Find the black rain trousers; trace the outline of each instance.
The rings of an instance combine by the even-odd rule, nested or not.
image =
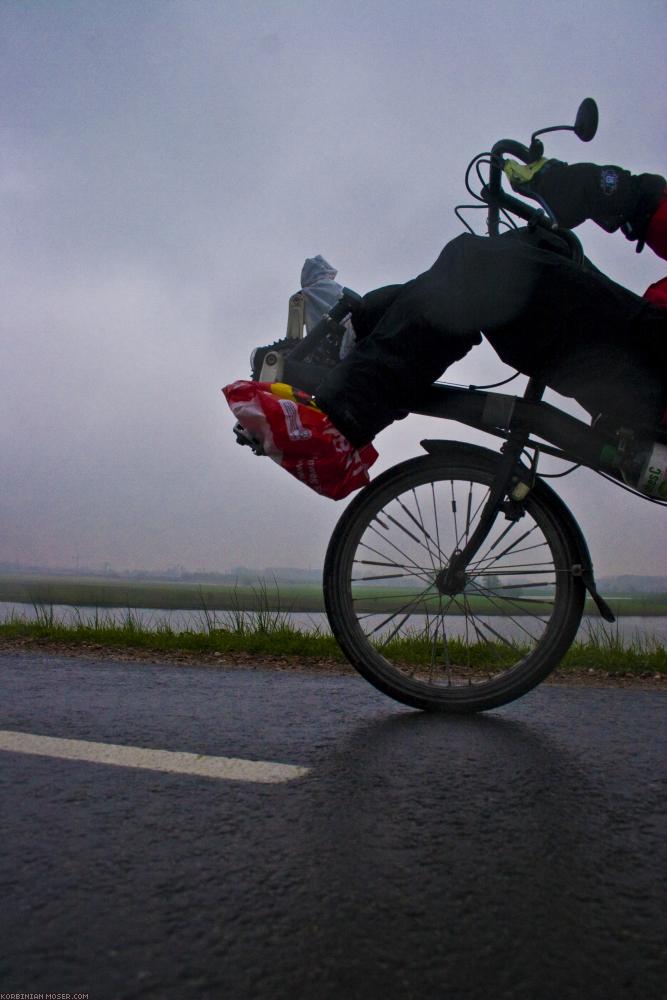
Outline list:
[[[492,238],[464,234],[448,244],[430,269],[405,284],[375,290],[364,297],[359,315],[354,317],[358,346],[325,377],[316,394],[316,401],[342,433],[356,446],[367,442],[402,411],[416,407],[425,388],[480,341],[482,332],[504,362],[527,375],[541,378],[562,395],[573,397],[593,415],[602,412],[629,425],[658,423],[667,402],[667,313],[609,279],[586,260],[582,267],[572,262],[560,238],[520,228]]]

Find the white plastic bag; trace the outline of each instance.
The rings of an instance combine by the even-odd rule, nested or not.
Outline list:
[[[306,259],[301,272],[301,283],[305,309],[305,319],[306,333],[309,334],[324,314],[329,311],[342,295],[343,287],[334,280],[338,272],[322,255],[316,255],[315,257]],[[349,319],[345,321],[346,331],[341,345],[340,354],[341,360],[354,348],[355,337],[352,325]]]

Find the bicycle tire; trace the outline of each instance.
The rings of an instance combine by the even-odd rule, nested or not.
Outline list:
[[[558,664],[575,637],[584,608],[585,586],[574,570],[580,556],[568,518],[573,517],[554,492],[539,478],[526,499],[523,518],[512,522],[499,515],[489,537],[471,563],[468,583],[463,593],[453,597],[439,593],[435,580],[452,551],[463,546],[474,525],[500,460],[499,454],[477,446],[448,442],[435,453],[408,460],[386,471],[352,501],[335,527],[327,550],[324,572],[325,605],[331,630],[350,663],[376,688],[400,702],[425,711],[465,713],[492,709],[520,697],[543,680]],[[520,639],[502,633],[518,629]]]

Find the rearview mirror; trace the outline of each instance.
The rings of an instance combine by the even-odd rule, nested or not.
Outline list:
[[[574,132],[581,141],[587,142],[593,139],[597,130],[599,117],[597,104],[594,99],[589,97],[584,99],[580,105],[576,117],[574,127]]]

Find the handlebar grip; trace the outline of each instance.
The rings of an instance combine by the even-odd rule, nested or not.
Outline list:
[[[528,163],[535,158],[531,156],[531,152],[527,146],[515,140],[509,139],[502,139],[494,144],[491,151],[495,155],[501,156],[509,154],[526,163]]]

